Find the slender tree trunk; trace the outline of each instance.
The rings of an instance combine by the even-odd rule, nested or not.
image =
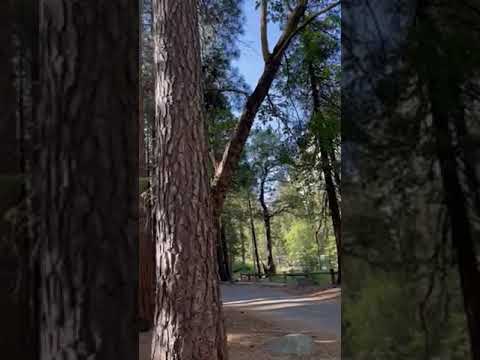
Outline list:
[[[340,177],[339,168],[337,165],[337,160],[334,147],[332,142],[332,146],[329,150],[329,158],[332,165],[332,170],[334,175],[335,183],[335,187],[340,195],[341,194],[341,181]],[[340,197],[339,195],[338,199],[341,200],[341,195]],[[341,210],[341,205],[340,207],[340,212]]]
[[[246,263],[246,245],[245,241],[246,239],[244,231],[243,226],[240,228],[241,246],[241,251],[242,265],[245,265]]]
[[[229,260],[228,249],[225,236],[224,235],[224,227],[222,221],[220,217],[214,214],[215,228],[215,232],[217,235],[216,247],[217,249],[217,262],[219,277],[220,281],[231,281],[231,273],[229,265]]]
[[[157,282],[155,323],[152,346],[152,360],[222,360],[227,358],[226,339],[223,323],[215,251],[216,239],[210,193],[207,140],[203,115],[201,80],[201,66],[197,9],[197,0],[155,0],[153,5],[156,79],[156,92],[155,96],[156,110],[157,145],[155,155],[158,162],[155,175],[156,202],[156,274]]]
[[[271,231],[271,219],[269,215],[264,215],[264,222],[267,247],[268,256],[267,263],[268,275],[272,275],[276,273],[276,268],[273,256],[273,245]]]
[[[319,269],[320,271],[322,267],[321,258],[321,244],[319,234],[321,228],[320,224],[317,229],[315,231],[315,240],[317,247],[317,253]]]
[[[39,129],[36,139],[39,150],[34,169],[32,181],[38,207],[38,245],[40,317],[40,359],[136,359],[138,355],[137,317],[138,309],[138,96],[138,1],[130,0],[115,2],[104,0],[91,1],[75,0],[40,0],[40,87],[37,120]]]
[[[430,74],[429,85],[429,92],[431,104],[432,117],[437,147],[437,154],[440,165],[441,175],[451,228],[452,246],[457,259],[465,311],[469,330],[472,359],[476,360],[480,359],[480,310],[480,289],[478,285],[480,274],[476,257],[476,251],[471,219],[467,209],[467,200],[458,175],[459,171],[456,155],[456,151],[452,138],[449,117],[465,116],[462,108],[460,99],[449,99],[451,104],[455,104],[456,109],[450,109],[445,106],[438,87],[443,85],[434,80],[435,75]],[[458,89],[457,97],[460,93],[460,89]]]
[[[217,260],[219,271],[219,277],[221,281],[231,281],[232,278],[230,269],[229,260],[228,246],[226,241],[225,228],[222,222],[221,217],[216,225],[216,229],[217,239],[216,243],[217,245]]]
[[[271,233],[271,216],[267,205],[265,201],[265,185],[267,173],[267,170],[265,170],[261,182],[260,187],[260,191],[259,200],[262,208],[263,218],[265,230],[265,234],[267,246],[267,252],[268,256],[267,263],[267,271],[268,275],[276,274],[276,267],[274,262],[273,253],[273,241]]]
[[[321,159],[321,166],[325,181],[327,196],[336,242],[338,266],[338,272],[337,283],[341,284],[341,268],[342,264],[341,259],[341,217],[340,208],[334,183],[332,167],[329,156],[329,146],[333,146],[333,142],[331,140],[328,145],[320,141],[319,143]],[[313,109],[315,113],[320,112],[320,106],[318,90],[318,82],[312,65],[308,63],[313,103]]]
[[[262,272],[261,270],[259,257],[257,241],[254,219],[252,206],[250,198],[250,194],[248,197],[248,203],[250,222],[251,231],[253,248],[254,250],[254,263],[255,263],[258,276],[260,277]]]

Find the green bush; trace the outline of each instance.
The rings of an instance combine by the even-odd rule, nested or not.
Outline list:
[[[391,276],[376,276],[368,279],[364,282],[364,286],[355,298],[345,297],[342,309],[343,324],[346,328],[347,343],[348,353],[355,353],[355,359],[380,359],[385,360],[398,359],[398,354],[402,354],[407,358],[416,359],[415,353],[420,350],[417,346],[418,342],[417,334],[411,330],[416,328],[415,324],[417,311],[407,288],[397,279]],[[352,354],[344,354],[347,356]]]
[[[255,270],[253,265],[248,263],[244,264],[240,263],[235,263],[233,266],[233,270],[232,268],[233,273],[255,273]]]

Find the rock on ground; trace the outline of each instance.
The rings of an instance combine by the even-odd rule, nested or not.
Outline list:
[[[310,355],[313,351],[313,346],[314,342],[312,337],[302,334],[290,334],[283,337],[272,339],[265,344],[265,348],[272,353],[282,354],[303,355]]]

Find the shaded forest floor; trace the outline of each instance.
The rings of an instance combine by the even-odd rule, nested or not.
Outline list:
[[[341,358],[341,346],[340,339],[331,332],[325,332],[312,324],[282,316],[282,312],[273,314],[255,310],[249,307],[241,307],[229,306],[228,302],[224,307],[224,311],[228,340],[230,360],[293,360],[297,359],[308,360],[336,360]],[[273,354],[266,351],[264,344],[273,339],[292,333],[300,333],[311,336],[314,341],[314,350],[313,354],[301,357]],[[280,291],[284,294],[288,293],[295,300],[299,296],[309,299],[321,304],[321,310],[327,305],[326,311],[336,313],[335,307],[331,308],[332,302],[339,302],[341,295],[340,289],[333,289],[323,290],[314,287],[310,288],[287,288],[275,290]],[[140,360],[149,360],[149,355],[151,338],[150,333],[141,333],[140,338]],[[243,288],[254,297],[252,290],[262,291],[267,290],[263,287],[238,285],[229,290],[244,292]],[[320,323],[327,326],[326,319],[322,317],[322,313],[311,313],[314,323]],[[303,304],[299,307],[295,307],[299,312],[302,307],[308,309],[308,305]],[[228,289],[224,285],[224,291]],[[238,292],[232,295],[238,296]]]
[[[283,336],[292,333],[285,328],[264,320],[240,310],[232,309],[226,309],[225,312],[228,340],[230,360],[293,360],[297,359],[310,360],[335,360],[340,359],[340,342],[329,340],[329,336],[324,336],[317,334],[302,332],[313,337],[314,341],[314,353],[308,356],[303,357],[271,354],[265,350],[263,345],[268,341],[274,338]]]
[[[308,356],[299,357],[283,355],[277,355],[271,354],[265,350],[263,345],[268,341],[274,338],[284,336],[291,332],[284,328],[236,309],[225,309],[225,317],[228,336],[229,360],[296,360],[300,359],[305,360],[340,360],[340,342],[329,340],[329,336],[323,336],[319,334],[304,333],[313,337],[314,341],[314,353]],[[140,336],[140,355],[139,360],[149,360],[150,344],[151,338],[150,333],[142,333]]]

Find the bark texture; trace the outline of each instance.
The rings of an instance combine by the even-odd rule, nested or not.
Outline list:
[[[70,359],[138,359],[137,308],[138,276],[138,0],[126,0],[115,2],[107,0],[40,0],[40,82],[37,118],[39,132],[35,135],[39,150],[33,175],[34,191],[38,205],[38,245],[40,317],[40,360]]]
[[[154,176],[157,202],[155,211],[156,227],[156,276],[157,280],[155,322],[152,345],[152,360],[222,360],[227,358],[226,345],[217,275],[216,250],[216,236],[214,227],[209,184],[207,140],[203,117],[201,64],[197,12],[197,2],[193,0],[155,0],[153,5],[156,79],[156,168]]]

